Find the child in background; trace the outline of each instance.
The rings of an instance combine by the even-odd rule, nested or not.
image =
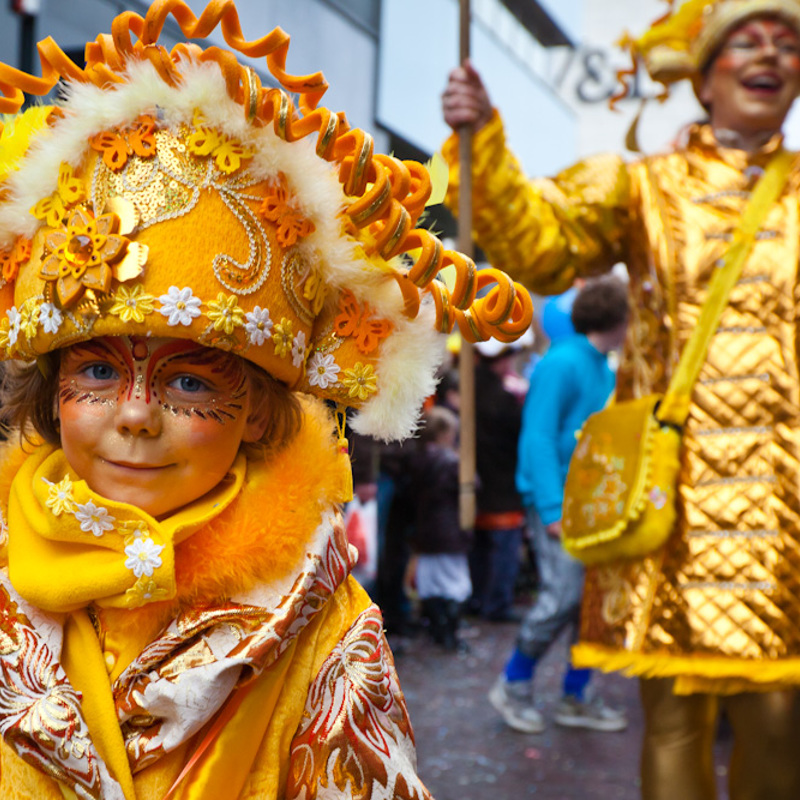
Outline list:
[[[326,86],[320,74],[296,79],[284,71],[288,37],[278,29],[257,42],[244,42],[232,3],[213,3],[198,21],[182,1],[156,2],[144,19],[130,12],[115,19],[114,34],[87,47],[87,68],[78,69],[51,40],[42,44],[43,79],[3,69],[1,112],[15,111],[23,99],[13,86],[44,95],[63,74],[67,98],[56,108],[35,108],[8,124],[0,141],[0,356],[6,361],[2,412],[14,431],[0,457],[0,798],[205,799],[375,797],[424,798],[429,796],[417,774],[413,735],[377,609],[349,574],[357,556],[347,543],[338,506],[350,498],[346,445],[324,400],[347,406],[357,408],[353,429],[386,439],[411,434],[444,349],[440,332],[463,319],[470,296],[450,299],[434,286],[434,302],[420,302],[420,292],[446,259],[467,279],[472,266],[414,226],[430,189],[420,167],[372,153],[370,138],[316,104]],[[170,54],[155,43],[169,10],[188,37],[203,38],[220,22],[229,45],[251,56],[263,56],[282,89],[268,89],[228,51],[179,44]],[[471,327],[489,333],[492,323],[520,333],[529,316],[521,291],[510,320],[487,320],[481,300],[470,312]],[[419,254],[403,264],[388,259],[408,249]]]
[[[471,537],[461,529],[459,519],[459,457],[457,449],[459,422],[456,414],[442,406],[434,406],[423,414],[423,425],[420,435],[420,449],[412,459],[412,493],[415,499],[416,511],[412,547],[415,553],[414,585],[421,601],[423,615],[429,620],[433,640],[452,652],[460,648],[458,630],[462,606],[472,592],[468,559]]]

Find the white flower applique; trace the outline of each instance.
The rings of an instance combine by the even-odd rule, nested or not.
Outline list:
[[[307,371],[308,381],[311,386],[317,386],[322,389],[326,389],[331,385],[335,385],[338,381],[338,376],[341,369],[336,363],[333,355],[319,352],[315,352],[309,361]]]
[[[295,367],[300,367],[305,359],[306,353],[306,339],[304,331],[299,331],[295,337],[292,344],[292,362]]]
[[[194,295],[190,287],[179,288],[173,285],[169,289],[167,294],[162,295],[158,298],[162,305],[159,311],[162,315],[168,318],[167,324],[171,326],[181,325],[186,326],[191,325],[194,318],[200,316],[201,299]]]
[[[250,344],[257,346],[261,346],[272,335],[273,323],[268,310],[257,305],[251,311],[246,314],[246,320],[245,328]]]
[[[7,312],[7,316],[9,321],[8,336],[8,343],[12,346],[16,344],[20,332],[21,324],[21,317],[20,313],[16,307],[12,306]]]
[[[107,509],[95,505],[90,499],[86,504],[78,504],[76,509],[74,515],[80,524],[81,530],[85,532],[91,532],[94,537],[101,538],[105,532],[114,529],[115,518],[109,515]]]
[[[53,304],[49,302],[44,302],[40,308],[40,315],[39,320],[44,330],[48,334],[56,334],[63,321],[63,316],[61,311]]]
[[[156,545],[152,538],[147,538],[137,538],[129,545],[125,547],[124,552],[127,557],[125,567],[133,572],[136,578],[153,575],[154,570],[162,566],[161,552],[165,545]]]

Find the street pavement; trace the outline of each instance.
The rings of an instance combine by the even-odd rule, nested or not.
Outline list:
[[[568,650],[566,639],[558,641],[543,659],[536,674],[537,705],[548,720],[548,728],[543,734],[521,734],[507,728],[487,700],[487,692],[513,648],[517,625],[468,620],[465,636],[470,649],[466,655],[445,653],[428,639],[423,630],[410,639],[390,639],[416,738],[419,775],[436,800],[501,800],[531,797],[554,800],[640,800],[638,763],[643,721],[639,706],[637,681],[614,675],[596,675],[591,684],[609,705],[627,709],[630,724],[626,731],[611,733],[560,728],[549,721],[558,699]],[[729,742],[723,739],[715,748],[720,800],[725,800],[726,765],[729,755]]]

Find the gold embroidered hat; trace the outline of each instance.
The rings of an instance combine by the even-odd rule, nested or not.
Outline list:
[[[784,20],[800,33],[800,0],[687,0],[676,9],[671,1],[671,10],[651,26],[649,30],[636,40],[626,35],[621,43],[630,50],[635,60],[640,57],[652,79],[667,85],[683,79],[691,79],[696,87],[704,69],[732,30],[746,20],[760,16],[774,16]],[[631,73],[625,70],[622,75]]]
[[[320,73],[297,78],[284,71],[289,38],[280,28],[253,42],[244,40],[233,0],[214,0],[198,19],[182,0],[157,0],[144,17],[129,11],[115,18],[111,32],[86,45],[86,69],[77,68],[50,38],[39,44],[42,79],[0,64],[0,112],[19,110],[25,93],[44,95],[62,78],[64,98],[54,107],[34,108],[8,122],[0,140],[0,284],[0,357],[28,359],[94,336],[133,334],[180,337],[240,354],[294,389],[358,408],[354,429],[384,438],[401,438],[413,431],[420,402],[434,389],[434,373],[444,353],[445,334],[456,326],[471,342],[495,337],[508,342],[525,332],[533,311],[528,293],[497,269],[480,271],[463,255],[446,250],[427,230],[414,228],[432,191],[425,167],[373,152],[372,138],[318,103],[327,87]],[[234,52],[182,43],[168,53],[156,40],[170,13],[188,38],[204,38],[219,24],[228,46],[246,56],[263,56],[281,88],[264,88],[254,70],[239,63]],[[448,265],[457,273],[452,295],[436,275]]]

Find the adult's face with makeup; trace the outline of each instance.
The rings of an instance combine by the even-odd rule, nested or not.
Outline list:
[[[266,426],[265,412],[254,406],[247,371],[241,358],[185,340],[172,338],[104,337],[65,348],[60,359],[58,404],[62,447],[70,467],[97,493],[112,500],[130,503],[159,519],[205,495],[223,479],[236,457],[241,443],[259,440]]]
[[[730,130],[744,135],[758,133],[773,133],[780,130],[793,102],[800,92],[800,35],[790,26],[779,18],[757,17],[744,22],[729,33],[719,51],[706,70],[699,97],[709,110],[712,124],[715,129]]]

